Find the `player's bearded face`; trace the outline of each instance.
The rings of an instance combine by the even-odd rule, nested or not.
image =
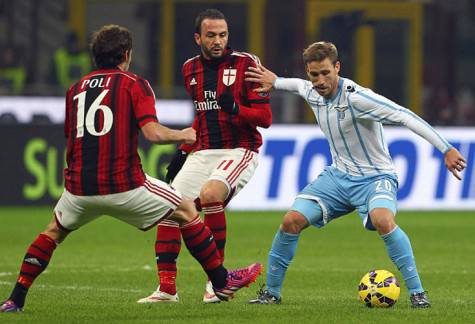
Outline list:
[[[201,25],[201,33],[199,34],[195,33],[195,41],[201,48],[202,53],[205,58],[210,59],[222,57],[226,48],[228,41],[228,29],[226,21],[221,19],[204,19]]]
[[[337,93],[338,87],[338,75],[340,68],[340,63],[336,61],[335,66],[328,57],[322,61],[314,61],[307,63],[306,69],[309,79],[312,83],[315,90],[322,96],[327,99],[329,99]]]

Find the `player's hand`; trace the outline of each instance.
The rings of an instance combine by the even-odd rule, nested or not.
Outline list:
[[[248,67],[248,71],[244,72],[246,76],[245,81],[260,83],[260,87],[253,89],[254,92],[258,92],[260,93],[265,92],[269,92],[273,87],[274,83],[278,76],[270,70],[261,65],[256,66],[258,67]]]
[[[229,89],[225,89],[227,90],[221,94],[218,100],[218,105],[222,108],[220,109],[226,112],[227,112],[232,115],[237,115],[239,112],[239,105],[235,103],[234,97]]]
[[[167,183],[171,183],[176,176],[179,171],[180,171],[186,160],[188,153],[184,151],[179,149],[175,154],[167,168],[167,172],[165,178],[165,179]]]
[[[452,147],[445,155],[445,164],[448,170],[459,180],[461,180],[461,176],[460,176],[459,172],[463,171],[466,167],[466,161],[464,158],[456,148]]]
[[[191,145],[195,143],[196,139],[196,130],[190,127],[188,128],[186,128],[181,131],[183,136],[183,142],[188,145]]]

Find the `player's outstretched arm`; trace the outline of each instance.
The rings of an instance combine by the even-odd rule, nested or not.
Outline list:
[[[155,122],[149,122],[141,128],[143,134],[146,139],[154,143],[159,144],[182,143],[190,145],[196,141],[196,132],[193,128],[189,127],[182,130],[175,130],[159,124]]]
[[[269,92],[273,87],[275,80],[277,79],[277,75],[275,73],[261,65],[255,67],[250,66],[245,73],[246,76],[245,81],[258,83],[258,84],[262,85],[252,91],[259,92]]]
[[[453,147],[448,151],[446,152],[445,157],[445,164],[448,170],[459,180],[461,180],[461,176],[460,176],[459,172],[463,171],[466,167],[466,161],[463,157],[458,150]]]
[[[252,90],[255,92],[260,92],[258,93],[268,92],[273,89],[288,91],[300,96],[305,99],[307,99],[309,92],[313,87],[311,82],[302,79],[296,78],[286,78],[278,77],[275,73],[261,65],[256,66],[258,67],[249,67],[245,74],[246,76],[245,81],[253,82],[261,85],[259,87]]]

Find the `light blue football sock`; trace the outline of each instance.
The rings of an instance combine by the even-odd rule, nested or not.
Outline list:
[[[276,234],[274,238],[271,250],[269,253],[267,272],[267,288],[268,292],[279,299],[284,278],[284,277],[288,267],[295,254],[299,237],[301,235],[288,233],[279,230]]]
[[[424,292],[417,269],[410,241],[408,237],[402,229],[397,226],[392,232],[382,235],[381,236],[387,248],[388,254],[393,262],[401,272],[407,287],[410,294]]]

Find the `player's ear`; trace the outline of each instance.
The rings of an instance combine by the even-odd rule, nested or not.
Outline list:
[[[335,69],[338,74],[340,70],[340,61],[337,61],[335,64]]]
[[[194,38],[197,45],[201,46],[201,38],[200,34],[196,33],[194,33]]]
[[[308,76],[310,76],[309,73],[309,67],[307,62],[305,65],[305,71]]]

